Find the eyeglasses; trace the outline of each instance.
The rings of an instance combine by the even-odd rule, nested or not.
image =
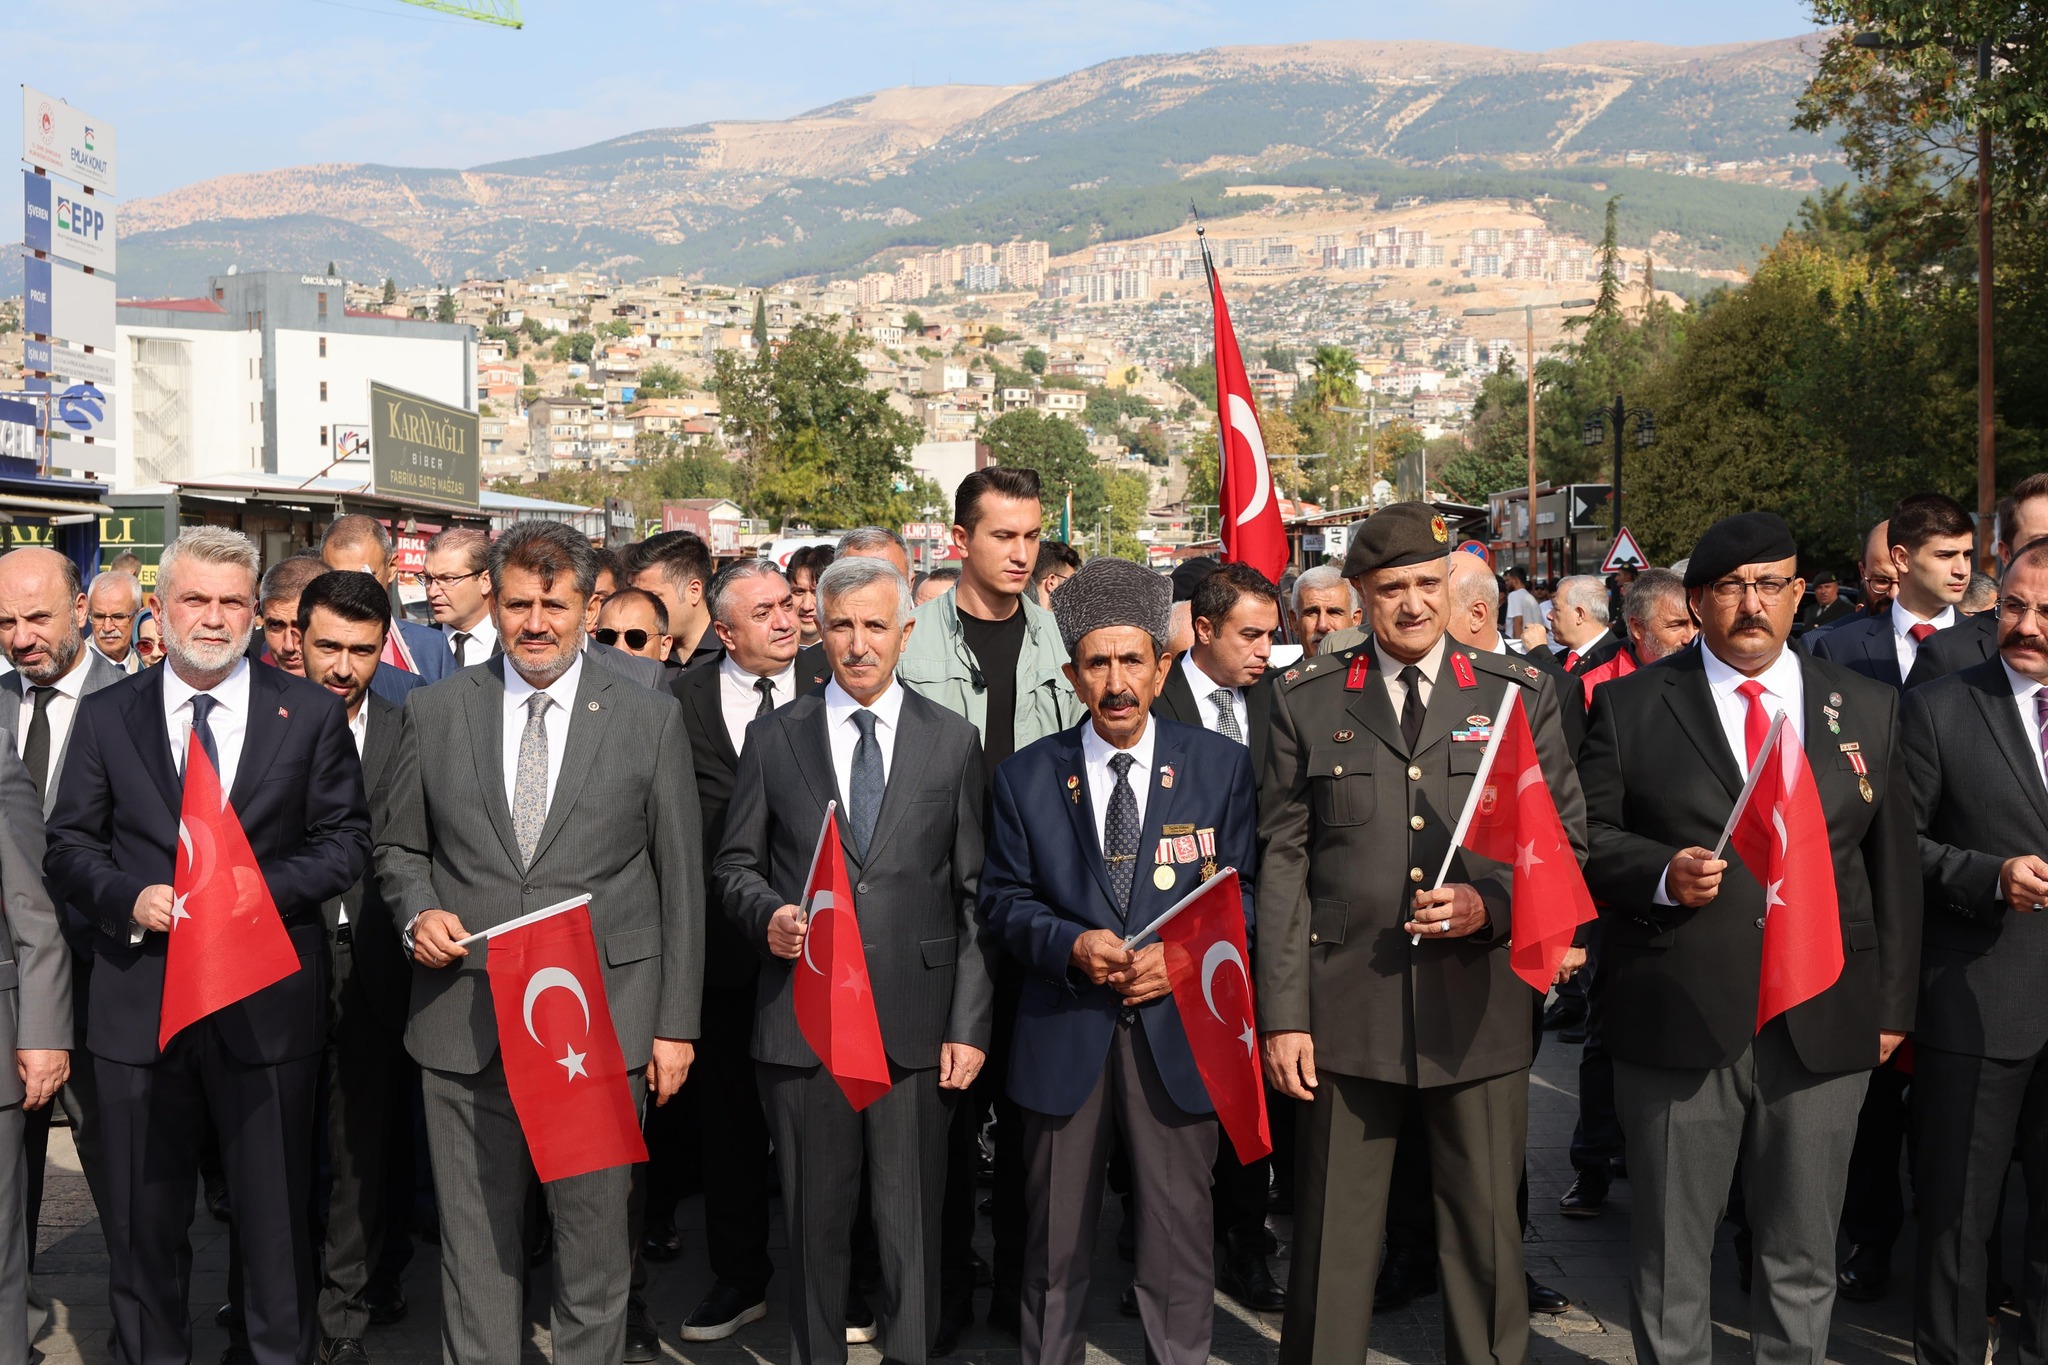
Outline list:
[[[1748,591],[1754,589],[1761,600],[1767,604],[1776,602],[1796,580],[1785,577],[1765,577],[1752,580],[1736,579],[1724,579],[1711,583],[1709,587],[1717,602],[1727,606],[1743,600]]]
[[[418,580],[425,588],[450,587],[458,583],[481,576],[484,571],[473,571],[468,573],[438,575],[422,573],[418,576]]]
[[[137,613],[94,612],[89,614],[89,620],[95,625],[105,626],[124,625],[134,620]]]
[[[599,628],[592,632],[593,637],[603,644],[616,647],[622,639],[629,650],[636,651],[643,649],[653,637],[651,633],[642,629],[628,629],[623,631],[611,628]]]
[[[134,647],[139,654],[146,655],[153,655],[159,652],[161,648],[160,642],[144,638],[136,641]]]

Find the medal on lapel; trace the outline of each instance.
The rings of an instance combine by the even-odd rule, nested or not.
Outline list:
[[[1175,885],[1176,875],[1174,868],[1170,865],[1162,864],[1156,868],[1153,880],[1155,887],[1163,891],[1169,890]]]
[[[1859,777],[1858,790],[1865,803],[1874,803],[1874,790],[1867,776],[1867,763],[1860,751],[1860,745],[1852,743],[1842,745],[1843,751]]]
[[[1078,805],[1079,799],[1079,777],[1070,775],[1067,779],[1066,785],[1070,800],[1073,804]]]
[[[1204,859],[1200,871],[1204,881],[1214,878],[1217,874],[1215,839],[1213,828],[1198,830],[1196,837],[1199,849]]]

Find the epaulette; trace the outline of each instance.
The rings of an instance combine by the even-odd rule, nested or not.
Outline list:
[[[1475,650],[1466,651],[1479,670],[1509,679],[1523,686],[1533,689],[1540,688],[1544,672],[1525,661],[1524,657],[1510,653],[1500,654]]]
[[[1288,668],[1281,673],[1278,686],[1291,689],[1312,678],[1329,674],[1344,674],[1353,655],[1365,653],[1365,646],[1361,644],[1352,648],[1304,660]]]

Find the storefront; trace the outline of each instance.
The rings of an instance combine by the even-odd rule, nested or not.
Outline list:
[[[104,521],[113,511],[105,500],[105,486],[96,483],[40,477],[33,462],[0,457],[0,529],[4,529],[4,547],[43,546],[58,550],[78,565],[82,576],[88,578],[100,567],[99,553]]]

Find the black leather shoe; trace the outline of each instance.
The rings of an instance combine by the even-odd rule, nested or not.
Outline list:
[[[1532,1313],[1559,1314],[1568,1310],[1571,1306],[1570,1300],[1561,1292],[1535,1281],[1533,1277],[1525,1273],[1529,1309]]]
[[[1891,1249],[1873,1244],[1860,1244],[1853,1247],[1837,1275],[1838,1295],[1853,1302],[1874,1302],[1885,1298],[1889,1288]]]
[[[1285,1293],[1274,1280],[1267,1263],[1265,1230],[1261,1228],[1250,1234],[1234,1229],[1226,1235],[1225,1255],[1217,1276],[1217,1287],[1251,1311],[1275,1314],[1284,1310],[1286,1301]]]
[[[1013,1338],[1021,1338],[1021,1314],[1020,1293],[1015,1291],[1005,1294],[999,1288],[993,1295],[986,1319],[990,1327]]]
[[[973,1308],[971,1296],[963,1300],[956,1299],[942,1304],[938,1326],[929,1353],[934,1358],[951,1355],[958,1347],[960,1338],[973,1319]]]
[[[326,1341],[322,1355],[323,1365],[369,1365],[369,1357],[360,1338],[340,1338]]]
[[[1559,1029],[1584,1022],[1586,1009],[1581,1002],[1560,996],[1545,1010],[1541,1024],[1546,1031]]]
[[[365,1296],[370,1323],[376,1327],[394,1324],[404,1319],[409,1309],[409,1304],[402,1290],[394,1285],[389,1291]]]
[[[673,1227],[650,1228],[644,1234],[641,1249],[642,1258],[652,1262],[663,1263],[673,1261],[680,1256],[682,1250],[680,1234]]]
[[[733,1285],[719,1280],[679,1328],[680,1339],[685,1342],[705,1342],[722,1340],[734,1334],[741,1328],[766,1316],[765,1288]]]
[[[219,1359],[219,1365],[258,1365],[251,1349],[245,1346],[231,1345],[224,1349]]]
[[[1126,1286],[1120,1294],[1118,1307],[1121,1315],[1127,1318],[1136,1319],[1140,1314],[1135,1285],[1131,1284]]]
[[[1610,1185],[1608,1178],[1598,1171],[1587,1170],[1579,1172],[1566,1192],[1559,1200],[1559,1212],[1566,1217],[1580,1219],[1597,1217],[1603,1212]]]
[[[224,1180],[206,1179],[204,1185],[206,1205],[211,1216],[218,1222],[227,1223],[232,1220],[232,1208],[229,1192]]]
[[[234,1302],[228,1302],[222,1304],[216,1311],[214,1318],[215,1326],[223,1330],[234,1332],[243,1328],[244,1320],[242,1312]]]
[[[1435,1293],[1438,1287],[1436,1264],[1434,1254],[1403,1249],[1390,1252],[1381,1267],[1374,1289],[1374,1312],[1386,1312],[1396,1310],[1416,1299]]]
[[[629,1316],[625,1331],[625,1341],[622,1360],[633,1365],[641,1365],[658,1360],[661,1353],[658,1333],[652,1323],[640,1317]]]
[[[1585,1043],[1587,1035],[1585,1022],[1581,1021],[1563,1026],[1557,1032],[1559,1042],[1568,1045],[1580,1045]]]

